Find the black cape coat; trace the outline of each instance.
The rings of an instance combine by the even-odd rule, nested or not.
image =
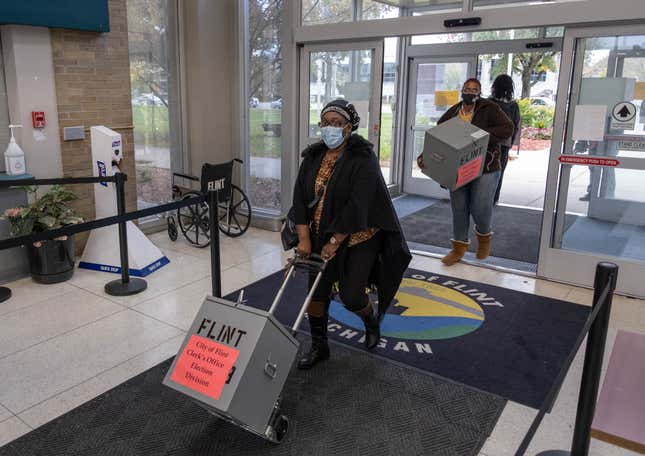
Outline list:
[[[378,259],[370,275],[370,283],[378,289],[379,315],[383,315],[391,303],[400,285],[404,273],[412,258],[403,234],[371,143],[357,134],[352,134],[348,140],[344,151],[337,161],[332,175],[329,180],[320,222],[319,238],[315,239],[316,234],[312,232],[312,243],[319,248],[335,233],[350,234],[362,231],[368,228],[379,228],[383,234]],[[315,200],[315,180],[323,158],[328,149],[322,142],[311,145],[302,152],[303,159],[294,189],[293,212],[296,224],[309,225],[313,218],[315,207],[309,207],[311,202]],[[338,251],[336,256],[338,271],[342,277],[344,260],[348,248],[344,245]]]

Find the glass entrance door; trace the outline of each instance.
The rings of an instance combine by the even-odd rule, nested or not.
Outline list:
[[[424,138],[426,130],[436,126],[438,120],[452,105],[458,102],[464,81],[475,75],[476,63],[476,56],[470,57],[446,58],[411,58],[408,97],[407,133],[404,162],[405,171],[404,176],[404,189],[406,193],[418,194],[432,198],[443,199],[449,199],[448,191],[422,173],[417,164],[416,159],[423,149]]]
[[[340,43],[336,45],[306,46],[303,50],[301,62],[301,82],[300,145],[301,149],[320,140],[320,113],[325,104],[337,98],[345,99],[353,103],[362,119],[356,132],[373,143],[377,154],[380,134],[380,120],[383,62],[383,40],[366,43]]]
[[[568,82],[572,80],[568,108],[559,105],[556,115],[556,126],[560,126],[554,137],[564,138],[552,147],[542,240],[539,274],[551,279],[591,286],[596,262],[606,260],[620,265],[618,291],[645,297],[645,206],[645,130],[645,26],[627,26],[622,28],[594,28],[573,30],[565,36],[565,55],[575,57],[562,65],[568,73],[561,78],[560,91],[566,94]]]

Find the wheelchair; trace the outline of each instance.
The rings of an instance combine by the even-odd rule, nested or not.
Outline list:
[[[206,201],[198,204],[191,205],[178,209],[175,216],[171,215],[167,220],[167,229],[169,237],[173,242],[177,240],[180,232],[193,247],[204,248],[210,245],[209,207]],[[247,196],[241,188],[231,183],[231,191],[227,198],[218,202],[217,214],[219,230],[227,236],[235,238],[245,234],[251,222],[251,205]],[[196,183],[200,183],[200,177],[179,173],[172,173],[172,194],[173,200],[183,200],[201,195],[202,193],[194,188]],[[234,163],[244,164],[242,160],[233,159]],[[181,184],[177,182],[181,179]]]

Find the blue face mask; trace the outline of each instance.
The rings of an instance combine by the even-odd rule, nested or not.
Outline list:
[[[344,139],[343,132],[343,128],[339,127],[326,126],[321,128],[322,139],[323,141],[329,149],[335,149],[339,147],[343,143]]]

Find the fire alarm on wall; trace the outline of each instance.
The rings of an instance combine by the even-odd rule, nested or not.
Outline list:
[[[33,113],[32,111],[32,118],[33,128],[44,128],[46,125],[45,117],[45,113],[43,112],[38,112],[34,111]]]

